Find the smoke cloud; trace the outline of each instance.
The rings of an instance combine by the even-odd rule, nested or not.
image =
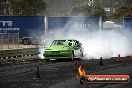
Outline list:
[[[123,57],[128,56],[132,54],[132,42],[131,35],[132,33],[128,31],[120,30],[121,31],[117,30],[98,30],[98,29],[95,31],[87,31],[90,29],[78,29],[80,28],[75,29],[71,28],[66,25],[65,27],[60,30],[57,30],[53,31],[52,36],[53,37],[48,40],[61,39],[75,39],[81,42],[84,50],[84,57],[85,55],[84,59],[99,59],[101,57],[105,59],[113,57],[117,57],[119,53],[121,57]],[[40,57],[43,59],[44,58],[43,55],[44,47],[43,49],[41,47],[40,51],[41,53]]]
[[[99,59],[100,57],[105,58],[117,57],[119,53],[120,54],[122,58],[123,57],[130,55],[132,51],[131,46],[132,41],[130,40],[130,36],[126,35],[125,34],[125,33],[120,32],[116,31],[112,31],[113,30],[109,31],[96,31],[87,33],[83,33],[75,34],[72,32],[72,34],[69,34],[73,37],[81,42],[84,49],[84,54],[86,55],[86,59]]]

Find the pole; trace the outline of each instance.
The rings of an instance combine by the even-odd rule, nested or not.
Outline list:
[[[2,33],[1,39],[2,43],[1,41],[1,50],[3,47],[2,48],[3,44],[3,35]]]
[[[0,34],[1,36],[1,50],[2,48],[3,38],[2,34]]]
[[[15,38],[14,34],[12,34],[13,38],[13,48],[15,44],[15,40],[14,36]]]
[[[102,19],[101,15],[100,17],[99,24],[99,31],[103,30]]]
[[[124,28],[124,19],[126,18],[123,18],[122,21],[123,21],[122,26],[122,30],[126,30]]]
[[[92,4],[92,9],[91,14],[92,12],[92,18],[93,16],[93,1]]]
[[[100,30],[104,29],[103,28],[102,16],[100,16]],[[101,9],[102,8],[103,8],[102,4],[102,0],[100,0]]]
[[[45,25],[45,30],[44,35],[46,35],[47,37],[48,31],[48,10],[47,12],[48,8],[46,8],[46,11],[44,19]]]
[[[8,50],[10,48],[9,45],[9,33],[7,33],[8,37]]]
[[[19,49],[19,31],[17,34],[18,46]]]
[[[48,32],[48,16],[46,14],[45,19],[45,33],[47,36]]]

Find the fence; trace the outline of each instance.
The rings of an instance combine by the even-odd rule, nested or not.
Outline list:
[[[0,49],[8,49],[13,48],[16,47],[14,48],[19,48],[19,33],[0,33]]]

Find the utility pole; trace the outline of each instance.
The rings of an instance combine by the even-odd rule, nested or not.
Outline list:
[[[103,30],[103,25],[102,20],[102,16],[100,16],[99,25],[99,30]],[[100,4],[101,8],[103,8],[102,1],[103,0],[100,0]]]
[[[88,5],[91,6],[91,10],[92,16],[93,18],[93,2],[95,1],[91,0],[88,0]]]
[[[45,32],[44,32],[47,37],[48,31],[48,8],[46,8],[44,21],[45,23]]]
[[[92,18],[93,16],[93,0],[92,3],[92,12],[91,10],[92,14]]]

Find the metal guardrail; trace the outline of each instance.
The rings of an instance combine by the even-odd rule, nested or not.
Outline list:
[[[3,63],[9,63],[23,61],[27,61],[25,60],[29,61],[27,60],[33,60],[33,57],[38,56],[39,53],[38,48],[25,48],[23,49],[19,49],[5,50],[1,50],[0,53],[0,61],[1,65]],[[34,59],[36,59],[35,57]]]

